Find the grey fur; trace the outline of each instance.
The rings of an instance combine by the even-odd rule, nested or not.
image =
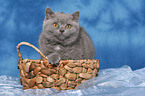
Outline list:
[[[44,55],[48,57],[48,61],[52,64],[56,64],[60,61],[58,60],[75,59],[94,59],[95,51],[93,44],[90,38],[86,32],[82,27],[80,27],[78,22],[79,16],[79,11],[73,13],[73,14],[55,13],[49,8],[46,8],[45,17],[43,24],[43,30],[39,38],[39,45],[40,49]],[[67,24],[71,24],[73,26],[69,29],[65,28],[65,27]],[[54,23],[58,23],[59,27],[55,28],[53,26]],[[60,30],[62,30],[65,32],[60,32]]]

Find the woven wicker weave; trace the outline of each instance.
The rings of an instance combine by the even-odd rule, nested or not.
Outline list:
[[[35,89],[52,88],[60,90],[74,89],[80,84],[85,81],[89,79],[97,76],[97,72],[99,71],[99,61],[98,59],[92,60],[88,59],[82,60],[62,60],[60,61],[58,66],[57,67],[52,65],[48,63],[47,57],[46,57],[42,54],[40,50],[31,44],[26,42],[22,42],[18,44],[17,49],[18,57],[19,55],[18,67],[20,74],[19,74],[21,78],[20,79],[22,86],[23,84],[23,89]],[[20,51],[20,46],[23,45],[27,45],[33,48],[41,55],[43,59],[42,60],[38,59],[39,60],[27,59],[23,59],[21,54]]]

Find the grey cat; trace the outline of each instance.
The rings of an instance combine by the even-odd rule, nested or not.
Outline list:
[[[48,57],[48,61],[52,64],[56,64],[57,65],[60,60],[73,59],[73,60],[86,59],[94,59],[95,51],[93,44],[90,38],[84,29],[80,26],[78,21],[79,19],[79,11],[74,12],[73,14],[55,13],[49,8],[46,8],[45,17],[44,21],[43,22],[43,30],[39,38],[39,45],[40,49],[44,55]]]

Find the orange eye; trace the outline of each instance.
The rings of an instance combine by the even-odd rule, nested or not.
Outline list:
[[[70,23],[69,25],[68,23],[66,26],[67,29],[70,29],[71,27]]]
[[[55,23],[53,25],[54,28],[57,28],[59,25]]]

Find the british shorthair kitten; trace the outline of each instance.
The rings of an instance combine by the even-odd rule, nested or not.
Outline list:
[[[49,8],[46,8],[45,17],[44,21],[43,22],[43,30],[39,38],[39,46],[41,51],[44,55],[48,57],[48,61],[52,64],[53,64],[57,65],[60,60],[64,60],[71,59],[69,60],[90,59],[94,59],[95,51],[93,44],[90,38],[84,29],[80,26],[78,21],[79,19],[79,11],[74,12],[73,14],[55,13]]]

